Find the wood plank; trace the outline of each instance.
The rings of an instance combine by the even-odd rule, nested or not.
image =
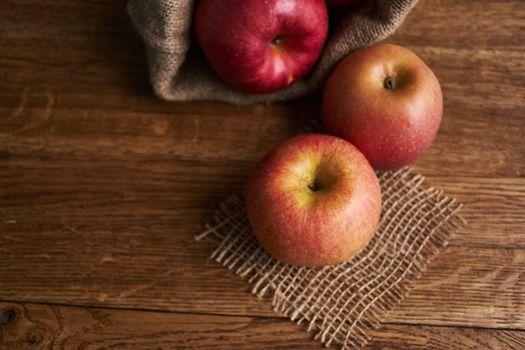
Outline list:
[[[240,315],[277,316],[271,309],[269,300],[259,300],[249,293],[250,286],[238,277],[214,264],[206,264],[204,258],[200,262],[194,257],[166,257],[161,255],[154,258],[144,258],[139,254],[127,255],[111,252],[107,255],[97,254],[92,259],[85,255],[74,258],[69,254],[61,259],[54,258],[58,253],[20,254],[16,257],[26,260],[25,268],[14,267],[7,273],[0,275],[6,283],[1,285],[0,299],[35,301],[148,309]],[[442,254],[415,285],[410,296],[389,315],[387,322],[455,326],[462,325],[477,327],[525,329],[524,276],[525,254],[520,250],[505,251],[489,249],[455,248],[451,247]],[[14,260],[12,256],[6,255],[7,262]],[[62,271],[59,276],[53,269]]]
[[[157,109],[166,107],[156,99],[151,99],[147,78],[146,63],[141,43],[129,33],[127,37],[117,38],[122,41],[116,48],[111,42],[105,47],[92,47],[100,42],[81,42],[67,38],[55,39],[48,43],[35,42],[35,39],[1,39],[4,46],[0,61],[6,68],[3,86],[9,90],[21,89],[25,86],[44,86],[68,97],[70,101],[86,102],[84,94],[107,97],[100,101],[103,105],[123,108],[140,102]],[[524,89],[523,76],[523,59],[525,54],[521,51],[515,51],[510,48],[498,50],[490,48],[479,50],[465,48],[460,49],[437,46],[421,46],[397,41],[395,36],[386,41],[404,45],[412,49],[426,61],[440,79],[444,91],[445,105],[453,102],[480,107],[513,109],[524,104],[519,98]],[[113,97],[118,96],[136,96],[138,100],[118,100]],[[49,44],[55,46],[57,50],[49,51]],[[510,90],[503,88],[508,84],[514,87]],[[92,86],[98,86],[101,90],[95,90]]]
[[[159,348],[226,349],[319,349],[323,347],[302,327],[283,319],[152,312],[30,304],[17,304],[0,302],[0,310],[9,317],[4,319],[0,328],[0,349],[32,349],[36,347],[53,349],[94,348],[145,349]],[[518,331],[400,325],[391,325],[387,324],[373,335],[373,340],[365,349],[401,348],[406,349],[519,349],[525,346],[525,332]]]
[[[120,110],[96,111],[80,108],[71,109],[60,106],[58,96],[42,91],[33,93],[29,89],[24,96],[18,97],[20,104],[16,107],[0,110],[8,118],[0,118],[0,150],[13,156],[35,154],[44,157],[108,157],[126,159],[130,157],[153,157],[157,159],[220,159],[257,161],[272,147],[293,134],[315,117],[312,113],[319,108],[314,103],[301,100],[289,105],[278,105],[270,107],[256,106],[241,108],[230,106],[214,111],[213,104],[204,104],[199,108],[177,106],[172,113],[133,112]],[[488,114],[445,118],[437,139],[427,153],[415,164],[416,170],[427,175],[499,176],[518,177],[525,173],[525,144],[519,141],[525,128],[525,118],[518,117],[494,118]],[[26,107],[31,102],[35,107]],[[500,135],[505,134],[509,135],[503,139]]]
[[[103,81],[116,71],[111,67],[100,67],[96,72],[73,72],[65,70],[58,63],[56,71],[43,69],[14,60],[19,66],[8,66],[8,70],[21,74],[25,72],[33,77],[21,76],[19,83],[4,82],[6,92],[0,95],[0,113],[9,117],[0,119],[0,146],[18,154],[37,152],[43,155],[55,154],[68,155],[110,155],[114,157],[141,156],[258,160],[270,147],[298,131],[301,126],[319,115],[319,99],[302,99],[289,104],[278,104],[271,106],[256,105],[242,108],[226,104],[212,103],[170,104],[159,102],[145,91],[139,94],[128,88],[129,84],[116,77],[110,77],[111,81]],[[525,172],[525,144],[521,142],[525,128],[524,101],[522,97],[525,93],[525,56],[508,52],[459,50],[417,47],[416,51],[428,60],[442,80],[445,97],[445,115],[441,129],[432,147],[415,165],[417,170],[425,174],[451,174],[469,176],[513,176],[522,177]],[[35,69],[44,75],[33,83]],[[84,74],[93,81],[79,81]],[[69,57],[71,53],[63,51],[62,56]],[[502,86],[513,86],[510,90]]]
[[[41,349],[87,349],[96,348],[110,349],[114,348],[123,349],[225,349],[238,348],[267,349],[271,347],[282,348],[291,346],[295,349],[320,349],[321,345],[311,339],[310,335],[291,322],[281,319],[200,315],[154,312],[127,311],[91,308],[79,308],[49,305],[21,304],[2,304],[3,310],[13,310],[16,314],[15,319],[1,328],[4,337],[0,339],[0,350],[25,349],[33,349],[37,346]]]
[[[180,234],[187,245],[191,245],[191,237],[199,232],[201,225],[208,221],[219,202],[233,193],[241,193],[247,176],[255,162],[250,161],[186,160],[168,159],[113,159],[112,154],[102,152],[96,157],[108,159],[90,159],[94,155],[70,154],[48,156],[14,155],[8,152],[0,152],[4,165],[0,170],[0,219],[17,223],[8,225],[9,232],[23,231],[25,236],[37,234],[35,225],[49,225],[41,231],[52,230],[62,232],[52,236],[58,240],[61,235],[68,235],[63,228],[65,224],[90,232],[96,229],[111,227],[119,227],[123,229],[131,224],[140,225],[141,235],[145,236],[160,225],[159,234],[164,230],[171,232],[169,225],[179,226]],[[444,176],[430,176],[427,183],[444,191],[464,203],[463,215],[470,224],[451,238],[451,245],[482,247],[525,248],[525,178],[501,178],[496,180],[478,177]]]
[[[256,300],[249,292],[246,283],[213,263],[205,263],[213,244],[193,241],[193,235],[199,232],[202,223],[210,218],[213,210],[220,200],[241,187],[252,163],[187,161],[142,161],[33,159],[16,157],[5,161],[0,173],[1,224],[0,235],[0,299],[103,305],[179,311],[213,312],[227,314],[273,315],[269,303]],[[468,199],[475,192],[477,200],[472,200],[472,211],[465,211],[475,229],[462,231],[458,240],[437,259],[392,321],[419,322],[432,320],[433,324],[464,324],[487,327],[524,327],[524,254],[522,249],[500,249],[511,243],[523,248],[523,233],[519,224],[523,219],[524,195],[522,178],[498,182],[480,178],[444,178],[433,180]],[[498,238],[491,239],[496,248],[481,248],[491,235],[498,235],[503,243],[497,246]],[[461,247],[462,242],[472,246],[477,241],[480,247]],[[496,214],[499,218],[486,220]]]
[[[294,105],[281,105],[269,108],[254,106],[241,109],[235,108],[214,109],[213,104],[205,105],[201,108],[181,107],[169,113],[133,112],[118,110],[93,111],[86,109],[71,109],[60,106],[56,95],[43,93],[34,95],[26,91],[26,95],[21,97],[23,102],[13,110],[0,109],[9,116],[0,120],[0,150],[13,155],[28,155],[37,154],[44,157],[77,158],[111,158],[123,160],[136,157],[156,160],[187,159],[216,160],[220,159],[248,161],[256,161],[273,146],[297,132],[305,124],[309,122],[300,111],[308,109],[312,104]],[[35,108],[25,106],[31,98],[41,105]],[[298,118],[293,117],[296,111]]]
[[[52,43],[57,48],[53,51],[48,51],[49,44],[31,41],[2,39],[5,48],[0,56],[0,61],[6,69],[2,86],[9,95],[2,97],[2,105],[11,106],[18,101],[24,87],[41,87],[52,89],[55,93],[68,97],[61,102],[66,106],[87,107],[126,108],[143,105],[148,109],[161,110],[169,110],[170,105],[153,98],[149,91],[145,62],[139,42],[134,42],[131,37],[121,39],[127,42],[122,49],[115,52],[116,57],[106,57],[97,52],[116,48],[93,48],[87,44],[65,38]],[[517,111],[517,107],[523,106],[523,100],[519,98],[524,89],[523,59],[525,55],[522,51],[485,49],[486,50],[459,49],[436,46],[417,46],[412,44],[407,46],[412,49],[426,61],[440,79],[443,87],[446,107],[450,104],[460,107],[476,107],[479,112],[503,109]],[[86,94],[93,96],[105,96],[97,106],[86,100]],[[116,96],[136,97],[134,99],[117,99]],[[389,42],[399,43],[394,36]],[[505,85],[511,85],[513,89],[506,89]],[[78,45],[83,46],[83,50],[79,50]]]

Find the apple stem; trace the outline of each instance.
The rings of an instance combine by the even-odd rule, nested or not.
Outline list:
[[[273,46],[277,46],[281,43],[282,39],[280,35],[278,36],[276,36],[271,42],[271,43]]]
[[[316,183],[314,182],[315,183],[308,184],[308,187],[311,191],[316,192],[318,189],[318,187]]]
[[[395,86],[395,80],[389,76],[387,76],[384,80],[384,87],[388,90],[394,90]]]

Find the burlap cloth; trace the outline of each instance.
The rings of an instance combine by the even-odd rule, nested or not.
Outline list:
[[[380,223],[374,236],[367,246],[350,260],[340,265],[321,268],[309,268],[286,265],[272,258],[261,248],[250,229],[243,202],[238,196],[233,196],[220,204],[214,219],[196,239],[211,239],[216,241],[217,246],[211,255],[212,259],[248,280],[252,285],[252,292],[261,298],[268,295],[272,298],[273,309],[300,324],[306,322],[309,331],[316,332],[315,338],[327,346],[337,344],[343,349],[357,348],[366,344],[370,339],[371,330],[378,328],[388,312],[405,297],[411,284],[426,267],[429,261],[446,245],[449,234],[464,222],[457,212],[461,204],[436,189],[422,185],[424,178],[406,168],[396,172],[386,172],[378,173],[382,191],[383,208]]]
[[[272,102],[294,98],[317,91],[322,85],[332,68],[349,53],[358,48],[380,41],[392,33],[400,24],[418,0],[368,0],[358,9],[348,12],[332,30],[322,56],[314,69],[307,77],[284,89],[270,94],[249,95],[238,92],[226,86],[212,70],[203,57],[192,43],[193,34],[192,21],[196,0],[129,0],[127,9],[134,27],[144,40],[149,64],[150,78],[155,91],[159,97],[168,100],[184,101],[193,100],[218,100],[231,102],[237,104],[247,104],[255,102]]]

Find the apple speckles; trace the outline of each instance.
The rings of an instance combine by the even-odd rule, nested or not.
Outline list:
[[[296,1],[294,0],[280,0],[276,2],[275,10],[276,14],[286,14],[293,13],[296,9]]]
[[[379,184],[376,175],[362,154],[353,146],[345,141],[329,135],[313,134],[306,134],[289,139],[268,153],[258,165],[250,176],[246,189],[246,206],[249,220],[256,237],[269,254],[284,262],[297,265],[312,266],[332,265],[344,261],[365,245],[372,236],[378,223],[381,210],[381,197]]]
[[[328,32],[328,13],[324,0],[230,0],[226,1],[216,0],[200,0],[197,5],[194,24],[197,41],[209,63],[227,85],[245,93],[268,93],[287,87],[300,79],[309,72],[321,54]]]
[[[442,112],[442,96],[439,82],[430,69],[413,53],[407,49],[389,44],[378,44],[357,51],[351,54],[338,65],[327,82],[323,96],[322,117],[327,132],[349,141],[362,151],[374,168],[385,170],[395,170],[407,165],[417,159],[431,144],[440,125]],[[378,78],[382,79],[382,86],[378,87]]]

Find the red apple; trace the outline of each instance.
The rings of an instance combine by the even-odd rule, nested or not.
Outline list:
[[[431,144],[441,123],[443,105],[441,88],[437,78],[426,64],[410,50],[392,44],[379,44],[353,52],[337,66],[331,75],[324,90],[322,110],[324,124],[327,132],[345,139],[358,147],[376,169],[397,169],[410,163],[419,157]]]
[[[381,196],[379,183],[375,173],[364,156],[351,144],[343,140],[332,136],[319,134],[308,134],[292,138],[279,145],[266,155],[254,170],[249,178],[246,190],[246,209],[252,229],[263,248],[273,257],[285,263],[303,266],[316,266],[333,265],[346,261],[367,244],[373,235],[380,217],[381,207]]]
[[[313,67],[323,48],[328,29],[328,15],[324,0],[201,0],[198,4],[195,17],[195,29],[197,40],[208,61],[221,78],[233,88],[249,93],[266,93],[286,87],[304,76]]]
[[[337,8],[346,7],[353,7],[358,5],[364,1],[362,0],[326,0],[326,2],[328,5],[328,6]]]

